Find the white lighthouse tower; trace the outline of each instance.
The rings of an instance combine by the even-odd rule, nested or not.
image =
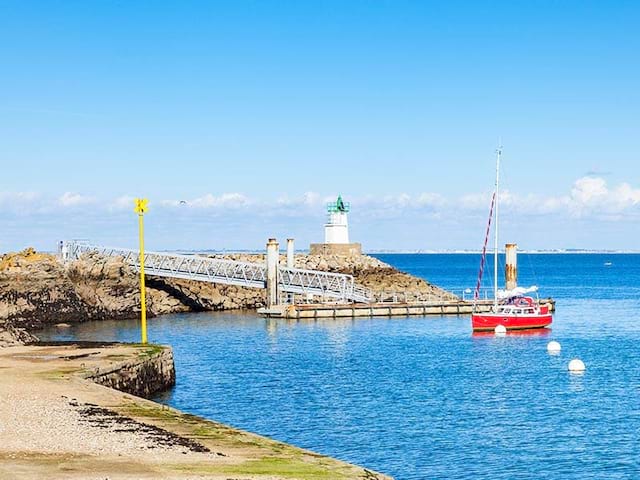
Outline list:
[[[347,215],[350,209],[350,204],[343,201],[341,195],[339,195],[336,202],[330,203],[327,206],[328,219],[325,225],[325,244],[349,244],[348,222]]]
[[[327,221],[324,226],[325,236],[324,244],[311,244],[309,252],[313,255],[339,255],[348,256],[361,254],[361,245],[358,243],[350,243],[349,239],[348,222],[347,214],[350,210],[350,204],[343,201],[340,194],[336,201],[332,202],[327,205]]]

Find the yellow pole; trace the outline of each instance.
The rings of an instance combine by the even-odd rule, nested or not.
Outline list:
[[[147,342],[146,308],[146,291],[145,287],[144,256],[144,227],[143,216],[147,209],[148,199],[135,199],[135,212],[138,213],[139,223],[139,252],[140,274],[140,285],[141,307],[141,343],[146,344]]]

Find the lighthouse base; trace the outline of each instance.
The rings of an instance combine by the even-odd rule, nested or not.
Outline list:
[[[335,243],[324,243],[320,244],[310,244],[310,255],[331,256],[329,255],[348,256],[358,256],[362,254],[362,248],[360,243],[347,243],[341,244]]]

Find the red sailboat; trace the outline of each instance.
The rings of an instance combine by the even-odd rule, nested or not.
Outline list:
[[[495,216],[494,251],[494,284],[493,293],[494,301],[490,311],[482,313],[474,310],[472,314],[472,325],[473,331],[486,331],[495,330],[497,326],[502,326],[507,330],[517,330],[543,328],[549,326],[552,322],[552,316],[547,305],[540,305],[538,298],[526,295],[537,292],[537,287],[533,286],[528,288],[516,287],[504,290],[498,290],[498,211],[499,175],[501,152],[501,148],[497,149],[495,190],[492,197],[490,212],[482,254],[479,274],[474,295],[475,300],[479,299],[480,287],[485,264],[487,244],[491,228],[492,220]]]
[[[497,326],[502,325],[508,330],[517,330],[543,328],[549,326],[552,322],[552,315],[549,310],[548,306],[539,304],[538,300],[528,296],[520,296],[518,295],[502,301],[495,301],[491,311],[484,313],[472,313],[472,327],[474,331],[485,331],[494,330]]]

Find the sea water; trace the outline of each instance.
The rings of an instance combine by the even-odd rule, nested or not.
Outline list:
[[[628,479],[640,477],[640,255],[623,254],[519,255],[519,284],[539,284],[541,296],[552,296],[558,301],[552,329],[528,334],[472,335],[468,316],[338,319],[301,321],[265,320],[252,313],[205,313],[169,315],[149,320],[149,341],[173,345],[177,371],[177,385],[155,399],[180,409],[393,475],[398,480],[441,478],[526,479]],[[475,286],[478,264],[478,255],[389,255],[378,256],[392,265],[458,292]],[[44,337],[134,341],[139,337],[137,321],[78,324],[65,333],[45,332]],[[582,358],[588,369],[580,376],[566,370],[571,358]],[[545,345],[553,339],[563,344],[560,355],[548,355]]]

